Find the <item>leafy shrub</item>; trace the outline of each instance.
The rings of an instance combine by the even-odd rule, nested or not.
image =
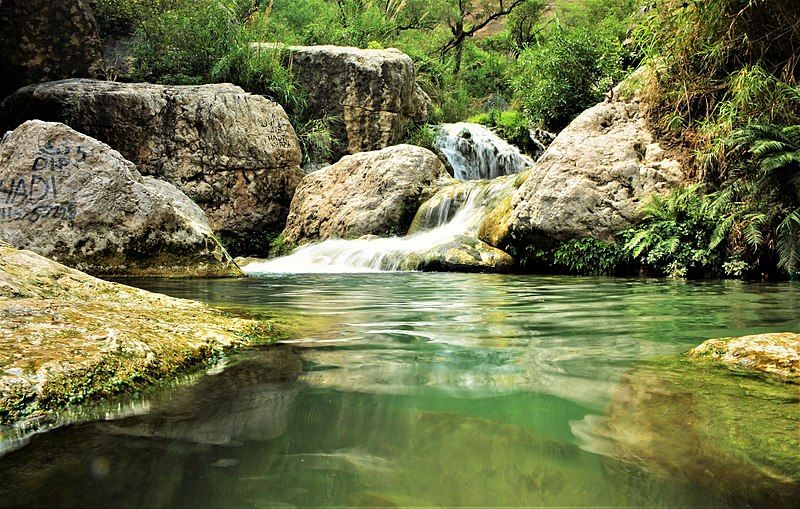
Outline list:
[[[733,131],[754,123],[768,123],[786,126],[800,123],[800,102],[795,85],[800,78],[800,68],[797,64],[797,49],[800,38],[800,11],[795,3],[778,0],[709,0],[701,2],[683,2],[679,0],[654,1],[633,34],[654,73],[647,94],[652,119],[662,135],[688,148],[697,159],[698,178],[716,185],[726,179],[726,169],[736,166],[737,160],[727,158],[725,140]]]
[[[513,61],[503,54],[487,51],[473,44],[465,44],[462,57],[461,78],[464,88],[469,91],[469,95],[474,98],[483,98],[496,93],[506,97],[510,97],[510,89],[508,81],[508,75],[513,65]]]
[[[91,0],[91,6],[99,27],[101,34],[132,34],[140,22],[151,18],[162,12],[177,8],[188,0]]]
[[[571,30],[557,27],[545,41],[522,52],[519,58],[512,81],[515,96],[520,102],[523,110],[535,124],[557,131],[566,126],[577,114],[598,102],[611,87],[622,75],[622,46],[618,40],[606,33],[582,28]]]
[[[216,82],[230,82],[240,86],[249,92],[271,96],[286,108],[289,113],[302,112],[306,104],[306,98],[300,90],[293,74],[283,63],[283,52],[280,46],[272,47],[254,47],[251,43],[260,39],[252,27],[238,29],[230,46],[225,54],[220,56],[210,71],[210,80]]]
[[[563,267],[567,272],[580,275],[589,275],[594,276],[613,275],[629,264],[631,260],[629,254],[620,245],[591,238],[583,238],[564,242],[553,251],[553,261],[555,265]]]
[[[468,121],[486,126],[491,129],[506,141],[518,147],[525,152],[530,152],[536,149],[530,135],[530,128],[527,118],[519,112],[513,110],[501,111],[503,112],[492,111],[473,116]]]
[[[172,10],[166,10],[153,17],[140,22],[133,50],[135,59],[134,78],[138,80],[174,84],[197,84],[210,81],[211,70],[217,61],[229,52],[235,45],[238,25],[236,17],[237,7],[235,0],[209,0],[196,3],[188,3]]]
[[[342,120],[335,117],[327,117],[320,119],[315,119],[305,120],[300,117],[295,116],[292,122],[299,140],[303,154],[304,162],[309,163],[326,163],[330,162],[332,153],[339,141],[332,135],[332,128],[334,124]]]
[[[652,273],[677,278],[713,276],[722,276],[724,272],[723,263],[728,262],[726,249],[716,234],[724,219],[713,206],[713,200],[708,196],[703,194],[700,186],[695,185],[675,190],[665,197],[655,193],[643,208],[644,219],[641,224],[625,233],[628,239],[624,247]]]
[[[427,124],[416,126],[410,126],[405,143],[418,146],[430,150],[435,150],[435,142],[437,134],[437,130],[434,126]]]
[[[751,251],[754,265],[764,272],[769,273],[776,269],[791,276],[800,269],[800,125],[781,127],[769,125],[752,125],[734,133],[731,141],[733,146],[746,150],[745,159],[718,193],[717,208],[725,214],[725,221],[716,237],[730,236],[733,242],[737,242]]]

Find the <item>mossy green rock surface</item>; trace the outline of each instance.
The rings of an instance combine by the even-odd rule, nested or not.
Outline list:
[[[140,389],[165,377],[214,357],[233,347],[255,342],[271,342],[279,333],[272,322],[232,318],[199,303],[160,295],[100,280],[27,251],[18,250],[0,243],[0,427],[24,421],[35,427],[55,411],[68,405],[90,401]]]

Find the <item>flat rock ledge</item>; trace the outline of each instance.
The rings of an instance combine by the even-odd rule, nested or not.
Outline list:
[[[0,243],[0,440],[5,432],[36,429],[52,423],[56,412],[72,404],[88,402],[135,391],[219,355],[232,348],[252,343],[269,343],[280,335],[273,322],[233,318],[200,303],[165,296],[98,279],[35,254]]]
[[[715,359],[731,369],[740,370],[751,370],[779,377],[785,381],[796,383],[800,383],[800,334],[794,333],[772,333],[729,338],[723,338],[709,340],[694,348],[689,352],[689,356]]]

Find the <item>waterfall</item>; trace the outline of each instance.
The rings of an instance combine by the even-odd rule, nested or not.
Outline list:
[[[460,180],[492,179],[501,176],[519,173],[531,167],[534,163],[533,159],[523,154],[517,148],[500,138],[490,130],[478,124],[466,123],[443,124],[436,139],[436,146],[444,154],[454,171],[454,177]]]
[[[351,240],[333,239],[297,248],[291,255],[270,260],[253,262],[241,267],[245,273],[253,275],[268,273],[341,273],[408,270],[417,270],[427,254],[436,248],[457,241],[464,236],[474,237],[486,213],[513,190],[514,178],[499,178],[493,181],[461,182],[444,188],[422,206],[415,217],[409,235],[402,237],[379,238],[369,237]]]

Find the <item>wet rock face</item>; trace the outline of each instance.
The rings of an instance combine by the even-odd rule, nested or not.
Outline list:
[[[294,197],[284,233],[285,240],[290,246],[330,238],[356,238],[366,235],[402,235],[406,233],[420,204],[431,195],[437,183],[450,178],[443,165],[435,154],[426,149],[409,145],[399,145],[378,151],[366,152],[345,157],[337,163],[307,175],[300,184]]]
[[[142,177],[133,164],[109,147],[62,124],[30,121],[5,136],[0,144],[0,238],[16,247],[30,250],[70,266],[96,275],[179,276],[220,276],[239,275],[239,271],[213,233],[203,211],[173,185],[150,177]]]
[[[510,217],[510,229],[517,242],[529,242],[535,239],[556,240],[585,237],[609,240],[617,232],[629,226],[638,217],[641,204],[654,192],[664,193],[678,186],[683,181],[683,173],[678,162],[668,159],[647,127],[637,102],[616,101],[599,104],[585,111],[559,134],[540,159],[513,199],[513,211]]]
[[[454,238],[451,242],[433,247],[429,251],[418,256],[411,257],[406,263],[406,270],[441,271],[474,272],[504,273],[512,271],[515,266],[515,260],[508,254],[487,244],[472,236],[462,235]]]
[[[95,77],[101,73],[101,46],[96,23],[90,9],[88,0],[3,0],[0,4],[0,89],[0,100],[21,87],[29,84],[75,77]]]
[[[344,155],[384,148],[402,141],[406,124],[410,122],[421,122],[426,118],[430,100],[415,82],[415,71],[410,57],[396,49],[372,50],[332,46],[294,46],[285,48],[288,53],[288,63],[308,98],[308,110],[316,119],[328,116],[338,117],[342,121],[333,126],[333,133],[339,144],[334,149],[334,161]],[[275,50],[265,46],[264,51]]]
[[[81,132],[105,142],[135,164],[142,174],[153,176],[174,184],[205,210],[213,230],[225,240],[232,253],[239,254],[265,253],[269,235],[276,235],[283,228],[294,191],[304,174],[299,165],[302,158],[298,139],[282,106],[259,96],[250,95],[238,87],[227,84],[195,86],[165,86],[146,84],[128,84],[88,80],[67,80],[23,88],[7,99],[0,108],[0,114],[12,128],[26,119],[39,119],[64,122]]]

